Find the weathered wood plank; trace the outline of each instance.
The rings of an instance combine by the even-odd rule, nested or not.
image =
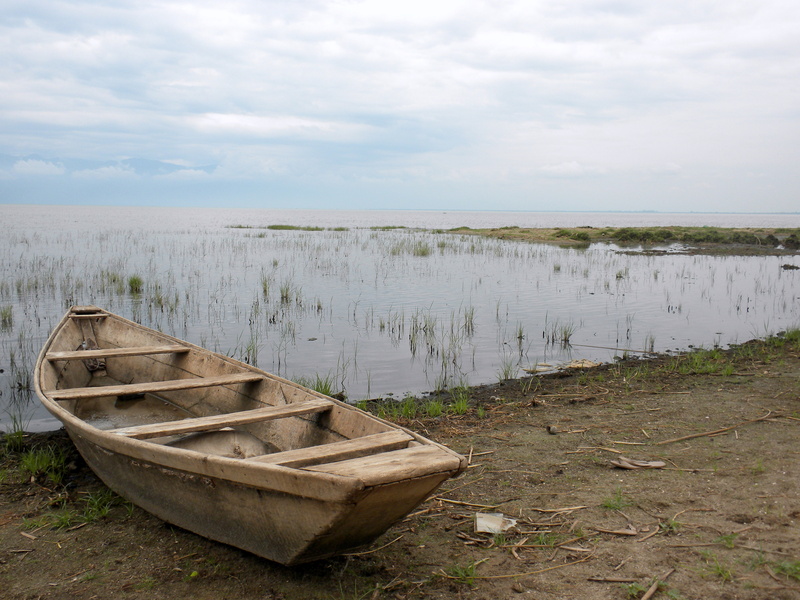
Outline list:
[[[260,373],[245,372],[233,374],[208,377],[202,377],[150,382],[134,384],[125,384],[106,386],[72,388],[48,391],[47,394],[51,399],[60,400],[139,394],[190,389],[259,381],[265,379]]]
[[[360,458],[306,467],[305,470],[355,477],[363,481],[365,485],[369,486],[416,478],[438,472],[458,469],[460,464],[459,458],[446,452],[434,445],[421,445]]]
[[[159,346],[147,346],[108,348],[89,350],[49,352],[45,357],[48,361],[77,360],[82,360],[94,358],[137,356],[188,352],[190,348],[180,345],[161,345]]]
[[[248,461],[273,464],[296,468],[357,458],[377,453],[405,448],[414,437],[402,431],[389,431],[363,437],[304,448],[289,450],[261,456],[251,457]]]
[[[268,407],[218,415],[185,419],[181,420],[107,430],[111,433],[137,439],[141,439],[221,429],[227,427],[321,412],[330,408],[332,402],[322,399],[314,399],[306,401],[272,407]]]

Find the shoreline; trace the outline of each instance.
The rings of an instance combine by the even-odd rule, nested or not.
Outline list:
[[[512,598],[528,592],[538,599],[640,597],[657,579],[663,582],[656,597],[800,598],[800,462],[795,444],[800,425],[800,334],[791,331],[787,336],[748,342],[729,350],[703,350],[682,355],[628,360],[595,368],[511,380],[469,389],[463,413],[450,398],[439,417],[426,416],[421,398],[418,412],[395,420],[470,457],[470,467],[364,551],[296,568],[285,568],[167,525],[137,508],[112,499],[107,513],[95,519],[81,518],[61,527],[49,518],[86,515],[88,501],[105,489],[77,456],[63,432],[30,435],[25,444],[56,444],[64,448],[71,463],[64,486],[19,473],[20,452],[3,453],[0,525],[0,584],[11,600],[72,597],[167,598],[225,597],[230,599],[409,598],[478,600],[489,597]],[[518,521],[502,534],[475,533],[475,515],[497,512]],[[621,468],[613,465],[623,457],[652,468]]]

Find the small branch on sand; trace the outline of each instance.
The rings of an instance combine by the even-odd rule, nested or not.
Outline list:
[[[539,512],[546,513],[558,513],[571,512],[577,510],[589,508],[588,506],[574,506],[572,507],[568,507],[556,509],[547,509],[533,508],[529,509]]]
[[[620,583],[630,583],[638,581],[638,578],[615,577],[591,577],[587,580],[597,582]]]
[[[642,596],[641,600],[648,600],[656,593],[658,589],[660,584],[666,580],[671,574],[675,572],[675,569],[673,568],[663,575],[660,579],[656,579],[646,593]]]
[[[563,564],[549,567],[533,571],[500,575],[488,576],[472,576],[471,579],[480,579],[484,580],[503,579],[528,576],[566,567],[585,562],[594,557],[594,553],[577,560]],[[440,576],[450,579],[459,579],[459,577],[446,574],[444,571],[440,571]],[[474,564],[476,565],[489,559],[485,559]]]
[[[403,538],[405,536],[401,535],[393,540],[377,548],[361,552],[344,554],[343,556],[360,556],[367,555],[372,553],[377,552],[393,544]]]
[[[741,422],[735,425],[728,427],[712,431],[688,435],[686,436],[664,440],[656,443],[655,445],[663,445],[680,441],[702,437],[711,436],[733,430],[741,426],[765,420],[773,415],[771,409],[767,414],[761,417]]]
[[[436,500],[448,503],[462,506],[466,506],[485,509],[497,509],[500,505],[487,505],[471,503],[453,500],[448,499],[440,497],[437,497]]]

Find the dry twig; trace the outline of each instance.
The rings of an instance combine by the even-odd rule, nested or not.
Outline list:
[[[737,428],[743,425],[757,422],[765,420],[772,415],[771,409],[767,414],[761,417],[741,422],[735,425],[713,431],[699,433],[661,441],[656,443],[655,445],[663,445],[680,441],[702,437],[711,436],[726,432]]]

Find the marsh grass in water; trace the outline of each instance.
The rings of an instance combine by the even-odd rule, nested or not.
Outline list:
[[[337,394],[335,387],[335,379],[332,374],[322,375],[316,374],[310,377],[298,377],[294,379],[295,382],[305,387],[327,396],[333,396]]]
[[[34,405],[31,375],[40,346],[69,304],[96,304],[142,324],[255,365],[284,377],[323,368],[336,371],[336,387],[353,399],[448,390],[467,377],[476,384],[518,377],[520,368],[537,360],[556,365],[578,358],[612,362],[619,346],[657,351],[676,346],[734,343],[749,333],[755,320],[785,327],[787,319],[800,319],[794,301],[798,273],[778,268],[787,258],[636,256],[594,245],[583,249],[517,243],[466,234],[472,231],[438,233],[399,226],[327,229],[290,225],[213,224],[204,229],[169,228],[143,214],[143,221],[113,230],[90,217],[51,236],[36,238],[21,228],[0,242],[0,356],[15,357],[0,382],[0,404]],[[601,230],[574,226],[561,239],[599,235]],[[39,429],[55,422],[38,406],[32,424]],[[521,228],[507,227],[502,235],[515,236]],[[627,273],[624,279],[614,280],[617,272]]]
[[[23,414],[21,407],[17,406],[7,413],[8,417],[8,423],[5,427],[5,431],[3,437],[3,446],[6,452],[13,453],[18,453],[22,452],[25,446],[25,431],[27,427],[28,421]]]
[[[13,306],[6,306],[0,307],[0,329],[7,331],[12,329],[13,325]]]
[[[129,292],[133,295],[138,295],[142,293],[144,286],[144,281],[139,275],[133,275],[128,278],[128,288]]]

